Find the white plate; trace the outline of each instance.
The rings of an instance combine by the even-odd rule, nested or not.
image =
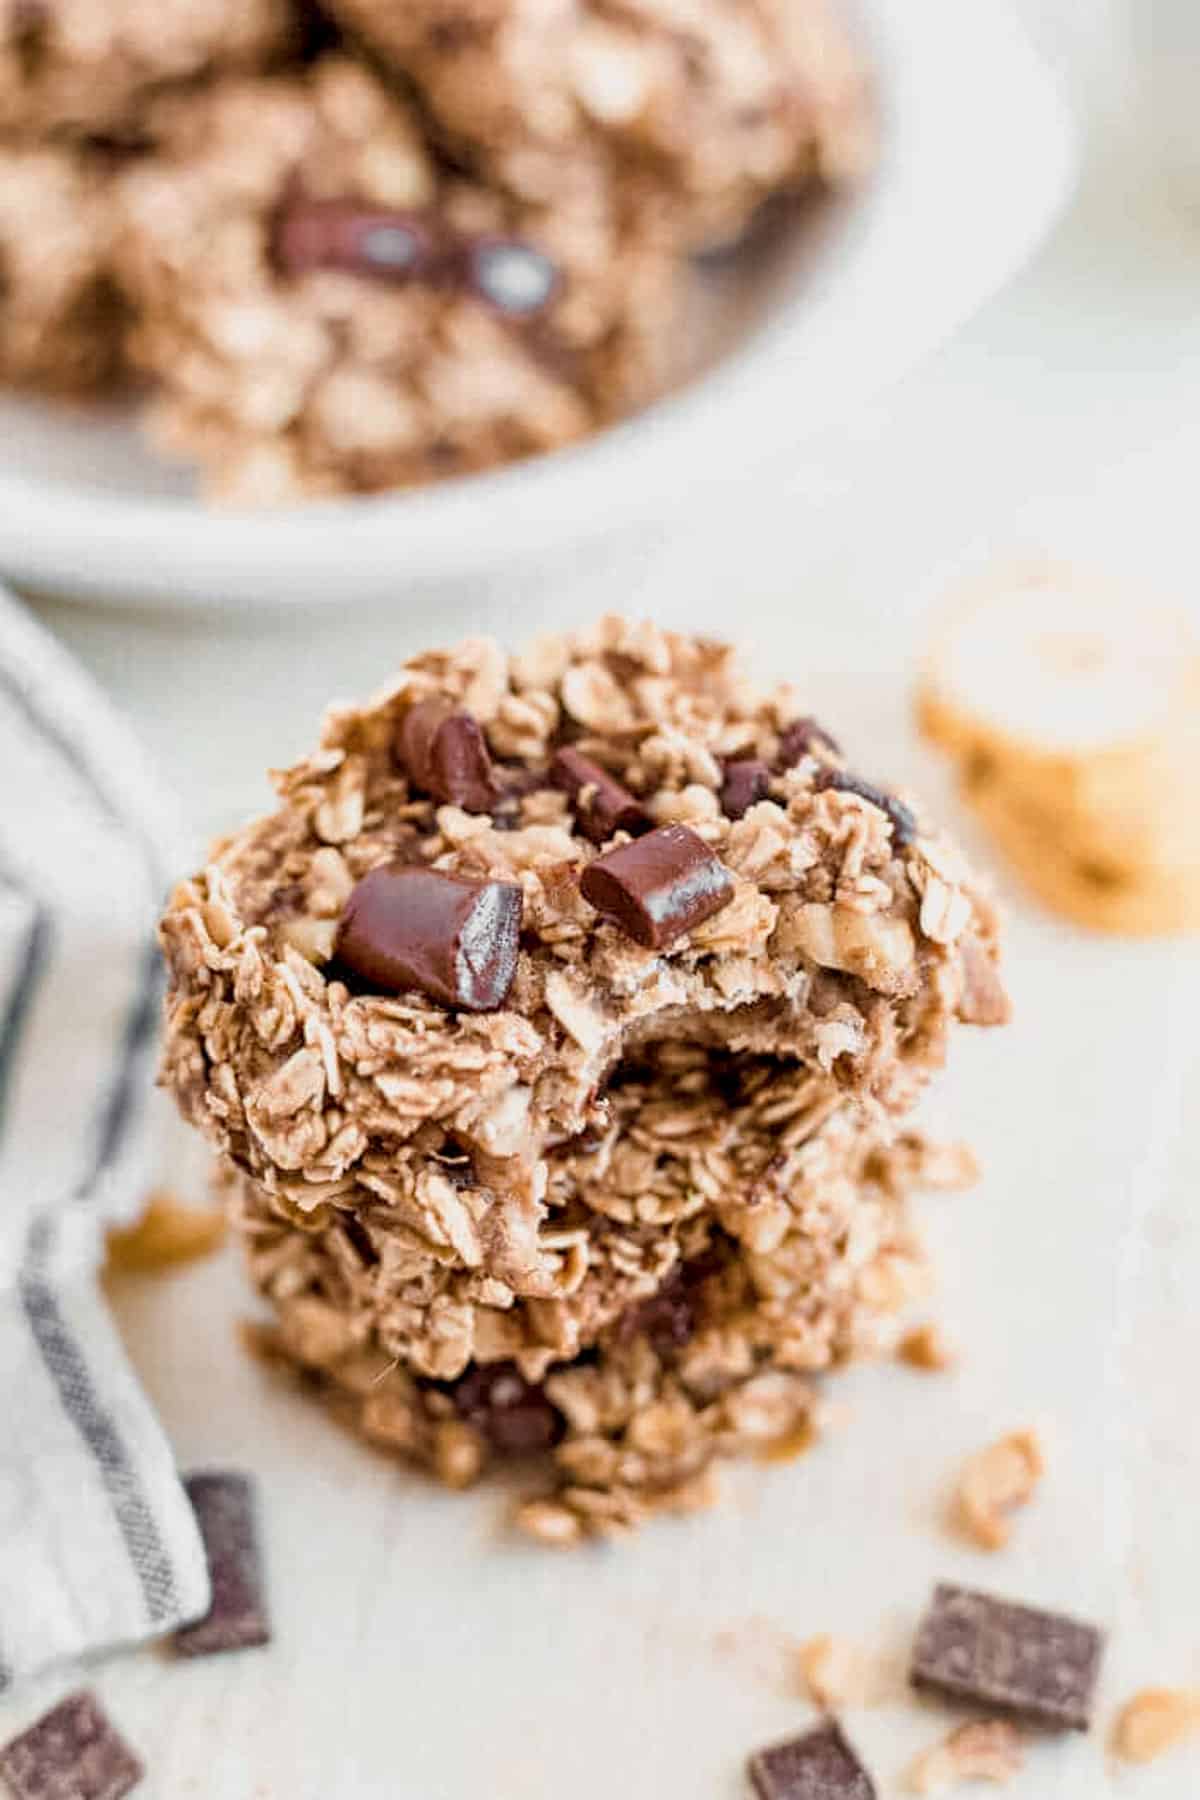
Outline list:
[[[68,411],[6,397],[0,404],[0,569],[29,585],[111,601],[172,607],[395,600],[409,583],[478,573],[663,509],[784,452],[801,455],[817,433],[933,348],[1019,267],[1046,231],[1068,192],[1074,165],[1072,128],[1053,82],[1000,0],[861,0],[860,8],[880,79],[885,116],[882,163],[870,192],[819,229],[797,220],[767,256],[750,259],[711,279],[692,380],[645,412],[580,447],[508,470],[393,496],[261,513],[212,512],[199,506],[179,471],[150,457],[126,418]]]

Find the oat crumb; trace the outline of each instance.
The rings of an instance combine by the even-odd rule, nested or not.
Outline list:
[[[524,1502],[517,1510],[516,1521],[519,1528],[545,1545],[557,1548],[573,1547],[582,1540],[583,1526],[579,1515],[566,1506],[550,1501],[535,1501]]]
[[[867,1698],[869,1685],[868,1661],[861,1649],[846,1639],[823,1633],[806,1642],[799,1650],[800,1667],[806,1688],[814,1703],[828,1710],[834,1710],[846,1705],[864,1704]]]
[[[1016,1727],[1006,1721],[993,1719],[968,1722],[919,1756],[909,1772],[908,1785],[911,1792],[921,1795],[937,1795],[969,1781],[985,1781],[1002,1785],[1020,1771],[1024,1760],[1022,1739]]]
[[[959,1524],[975,1544],[990,1551],[1002,1549],[1011,1538],[1011,1512],[1029,1502],[1045,1469],[1044,1455],[1037,1433],[1024,1429],[1007,1435],[973,1455],[963,1468],[956,1492],[956,1510]]]
[[[925,1323],[910,1330],[900,1341],[897,1351],[899,1359],[911,1367],[928,1372],[944,1371],[952,1367],[957,1359],[955,1353],[937,1323]]]
[[[107,1237],[107,1257],[109,1266],[120,1270],[153,1271],[211,1254],[224,1240],[226,1226],[224,1215],[215,1208],[197,1208],[185,1204],[168,1189],[157,1189],[150,1195],[140,1218],[131,1225],[110,1230]]]
[[[1117,1717],[1112,1740],[1113,1751],[1122,1760],[1135,1763],[1149,1763],[1164,1754],[1200,1728],[1200,1689],[1147,1688],[1136,1693],[1123,1707]]]

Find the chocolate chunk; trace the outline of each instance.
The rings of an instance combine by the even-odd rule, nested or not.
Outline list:
[[[749,1778],[760,1800],[877,1800],[877,1789],[834,1719],[829,1720],[807,1733],[763,1751],[752,1757],[748,1765]]]
[[[767,796],[769,789],[770,771],[767,764],[758,758],[728,761],[724,766],[724,777],[721,795],[722,808],[728,819],[740,819],[750,807]]]
[[[83,1690],[71,1694],[0,1751],[0,1777],[16,1800],[120,1800],[139,1783],[144,1773],[141,1763],[108,1720],[93,1693]]]
[[[730,904],[734,893],[734,877],[704,841],[686,826],[674,825],[653,831],[631,843],[606,852],[589,865],[579,883],[584,897],[642,946],[659,950]]]
[[[542,1389],[527,1382],[512,1362],[475,1366],[453,1386],[453,1399],[460,1416],[478,1429],[497,1452],[507,1455],[525,1454],[549,1449],[562,1438],[563,1420]]]
[[[675,1351],[684,1347],[693,1337],[696,1325],[696,1312],[685,1270],[681,1265],[671,1271],[657,1293],[628,1307],[617,1321],[614,1334],[617,1344],[626,1345],[639,1336],[645,1336],[661,1359],[669,1360]]]
[[[910,1668],[912,1686],[1002,1712],[1033,1724],[1062,1729],[1088,1729],[1103,1646],[1103,1635],[1091,1625],[948,1584],[939,1584],[919,1630]]]
[[[504,1004],[516,972],[523,899],[519,885],[472,879],[424,867],[392,863],[373,870],[354,887],[341,917],[334,954],[346,967],[378,989],[397,994],[414,988],[448,1007],[477,1012],[495,1010]]]
[[[578,826],[593,842],[603,843],[621,829],[635,836],[650,829],[652,822],[634,795],[604,769],[571,747],[557,750],[551,769],[551,777],[555,785],[569,794],[575,807]]]
[[[847,772],[833,769],[823,769],[817,777],[814,786],[816,791],[833,790],[856,794],[885,813],[892,826],[895,848],[904,848],[913,843],[918,835],[918,823],[912,811],[899,800],[864,780]]]
[[[232,1471],[193,1473],[183,1481],[195,1513],[204,1546],[212,1589],[212,1603],[208,1615],[175,1633],[171,1643],[176,1654],[189,1657],[220,1653],[269,1643],[271,1634],[266,1606],[252,1482],[247,1476]]]
[[[838,741],[812,717],[802,717],[789,724],[781,734],[777,759],[777,768],[784,769],[792,767],[815,748],[819,748],[832,755],[839,756],[843,753]]]
[[[561,282],[558,268],[541,250],[519,240],[483,236],[467,246],[465,257],[466,284],[481,298],[508,318],[527,320],[544,311],[556,297]]]
[[[350,200],[312,200],[295,196],[277,216],[274,243],[276,263],[286,275],[301,275],[317,269],[336,269],[392,282],[437,279],[446,261],[430,219],[420,214],[369,208]]]
[[[395,750],[415,787],[441,800],[473,813],[490,812],[496,793],[491,760],[480,725],[471,713],[443,700],[433,699],[413,705],[400,721]]]

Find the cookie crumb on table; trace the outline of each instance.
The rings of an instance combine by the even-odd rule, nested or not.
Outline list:
[[[872,1671],[870,1661],[860,1647],[846,1639],[823,1633],[807,1641],[800,1649],[798,1659],[805,1686],[814,1703],[831,1712],[843,1706],[864,1704],[869,1697]]]
[[[1011,1512],[1029,1503],[1045,1471],[1045,1460],[1039,1436],[1029,1429],[1008,1434],[971,1456],[963,1468],[956,1487],[954,1507],[957,1524],[979,1547],[993,1552],[1007,1546],[1013,1530]]]
[[[937,1322],[927,1322],[908,1331],[901,1340],[897,1348],[898,1358],[911,1367],[927,1372],[940,1372],[953,1367],[957,1360],[957,1354]]]
[[[1024,1747],[1021,1735],[1011,1721],[991,1719],[967,1722],[919,1756],[909,1770],[908,1785],[913,1794],[936,1795],[948,1792],[964,1783],[985,1781],[999,1785],[1006,1783],[1021,1770],[1024,1762]]]
[[[1142,1689],[1128,1700],[1120,1710],[1113,1729],[1111,1743],[1113,1753],[1122,1760],[1133,1763],[1148,1763],[1154,1761],[1200,1731],[1200,1688],[1159,1688]]]
[[[198,1208],[184,1203],[169,1189],[157,1189],[149,1197],[140,1218],[127,1226],[110,1229],[107,1235],[107,1261],[109,1267],[122,1270],[156,1270],[212,1254],[224,1240],[228,1226],[223,1212],[215,1207]]]

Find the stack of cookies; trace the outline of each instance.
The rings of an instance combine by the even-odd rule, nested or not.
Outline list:
[[[1028,886],[1051,908],[1090,928],[1140,936],[1200,927],[1200,640],[1190,619],[1172,609],[1060,568],[1045,565],[997,575],[953,609],[927,660],[919,691],[920,718],[927,735],[956,759],[965,796]]]
[[[0,0],[0,381],[81,395],[110,390],[133,375],[152,392],[147,417],[160,445],[200,464],[210,492],[241,504],[374,491],[491,466],[576,440],[653,396],[663,381],[688,258],[741,236],[767,200],[854,178],[867,160],[869,111],[861,67],[823,0],[692,0],[685,13],[655,0],[610,9],[599,0],[330,0],[323,18],[296,0]]]
[[[944,1058],[954,1023],[997,1024],[1006,1016],[992,912],[953,847],[908,803],[866,780],[788,688],[756,692],[723,645],[609,617],[581,635],[545,639],[513,657],[483,639],[414,658],[373,703],[329,716],[316,753],[278,777],[279,807],[218,847],[208,868],[175,890],[161,928],[170,974],[164,1078],[186,1114],[216,1145],[253,1279],[275,1313],[274,1347],[348,1409],[365,1434],[464,1486],[495,1456],[537,1456],[547,1476],[520,1516],[540,1536],[560,1543],[703,1500],[717,1458],[796,1449],[811,1433],[819,1374],[889,1343],[923,1273],[905,1202],[915,1184],[953,1184],[967,1160],[925,1144],[906,1116]]]

